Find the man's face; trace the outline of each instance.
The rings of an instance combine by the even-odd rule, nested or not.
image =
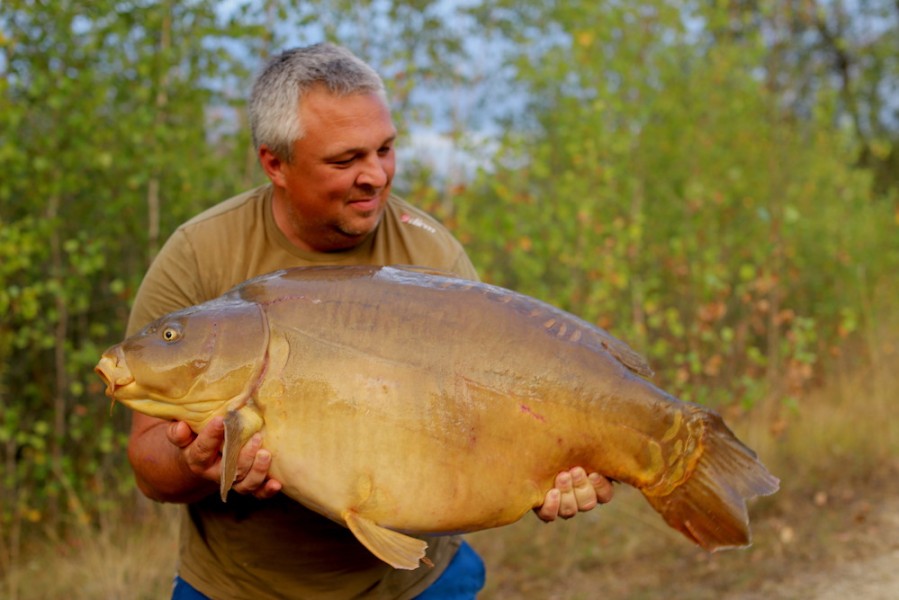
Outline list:
[[[323,252],[340,250],[355,247],[376,227],[384,211],[395,170],[394,142],[396,131],[386,104],[378,94],[358,94],[340,97],[332,95],[322,87],[305,94],[300,104],[300,115],[306,134],[293,145],[293,161],[289,163],[273,159],[264,147],[260,152],[262,163],[274,160],[278,165],[267,171],[275,186],[274,211],[276,222],[291,242],[304,249]]]

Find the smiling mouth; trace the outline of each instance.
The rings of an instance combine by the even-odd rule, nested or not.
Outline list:
[[[350,200],[347,205],[363,212],[371,212],[377,210],[381,205],[381,198],[377,196],[367,198]]]

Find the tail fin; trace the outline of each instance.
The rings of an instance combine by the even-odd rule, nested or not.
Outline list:
[[[779,480],[766,469],[754,452],[737,439],[717,415],[708,413],[707,428],[701,443],[703,453],[690,476],[679,486],[666,496],[645,496],[653,508],[661,514],[667,523],[708,551],[747,546],[751,543],[746,500],[758,496],[774,494],[779,488]]]

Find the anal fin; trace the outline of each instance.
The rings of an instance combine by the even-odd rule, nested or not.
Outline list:
[[[425,556],[427,545],[424,541],[383,527],[351,510],[342,515],[349,529],[364,546],[376,556],[394,568],[411,570],[419,567],[421,561],[430,562]]]

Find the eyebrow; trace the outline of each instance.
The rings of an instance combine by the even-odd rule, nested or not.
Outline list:
[[[326,161],[331,161],[339,159],[345,156],[354,156],[367,151],[367,147],[353,147],[344,149],[332,155],[324,157]],[[394,134],[385,139],[379,146],[379,148],[391,144],[396,141],[398,136],[395,132]]]

